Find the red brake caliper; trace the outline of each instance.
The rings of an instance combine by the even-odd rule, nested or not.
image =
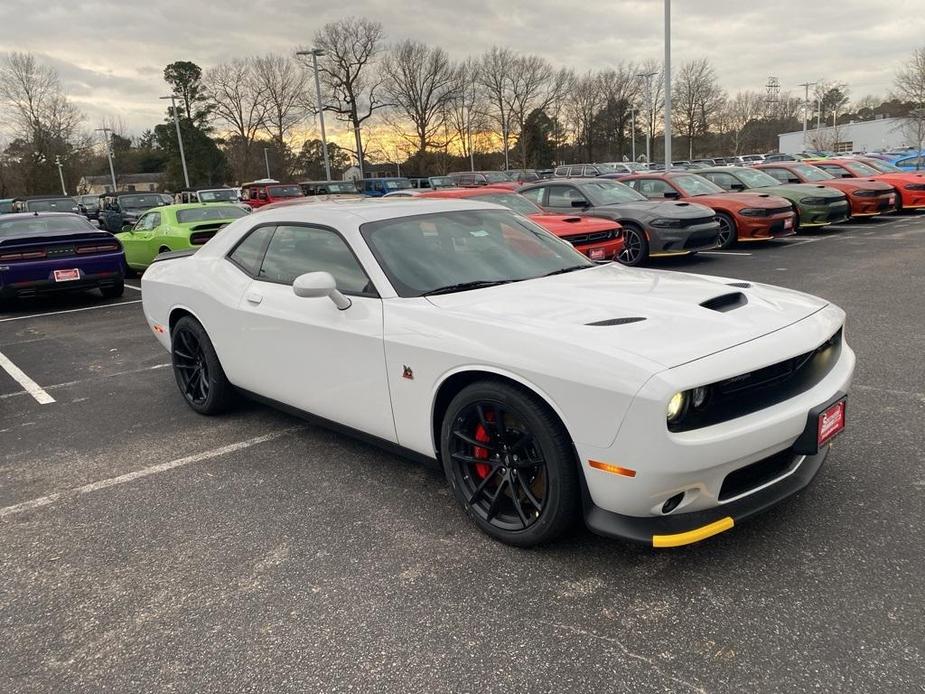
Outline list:
[[[480,442],[489,443],[492,439],[481,422],[477,426],[475,432],[475,439]],[[489,475],[491,471],[491,466],[486,463],[475,463],[475,472],[479,479],[483,479]],[[489,450],[479,447],[474,447],[473,454],[475,458],[486,460],[489,458]],[[485,417],[486,421],[490,422],[494,421],[494,412],[486,412]]]

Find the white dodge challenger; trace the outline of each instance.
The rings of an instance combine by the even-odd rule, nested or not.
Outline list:
[[[661,547],[680,546],[715,535],[804,488],[818,472],[833,439],[845,426],[845,402],[856,359],[844,339],[844,311],[825,300],[781,288],[728,279],[592,263],[566,243],[509,210],[486,202],[418,200],[353,200],[289,206],[260,212],[233,222],[200,249],[161,255],[142,277],[143,305],[148,324],[171,355],[177,384],[188,405],[201,414],[219,414],[241,393],[441,464],[456,499],[481,530],[504,542],[527,547],[557,537],[581,514],[592,531]]]

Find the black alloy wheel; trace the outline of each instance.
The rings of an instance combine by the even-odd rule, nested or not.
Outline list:
[[[737,227],[733,218],[725,213],[717,213],[716,218],[719,225],[718,238],[718,248],[722,249],[726,249],[734,246],[737,241]]]
[[[624,246],[617,256],[617,261],[625,265],[634,266],[641,264],[648,257],[648,242],[643,231],[635,226],[623,224],[623,236]]]
[[[528,394],[504,383],[485,382],[466,387],[451,403],[444,421],[441,451],[446,474],[456,497],[471,518],[488,534],[510,544],[529,546],[550,540],[562,533],[577,515],[578,505],[577,471],[570,440],[557,420],[544,405]]]
[[[185,316],[177,322],[171,336],[171,347],[173,368],[178,387],[190,407],[201,414],[215,414],[224,410],[231,404],[233,397],[233,390],[225,375],[211,342],[204,328],[192,316]]]

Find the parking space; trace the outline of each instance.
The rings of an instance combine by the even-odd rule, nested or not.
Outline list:
[[[0,691],[379,691],[554,691],[711,692],[774,691],[920,691],[925,677],[925,636],[920,582],[925,566],[925,475],[923,468],[925,400],[925,215],[873,219],[776,241],[657,261],[656,267],[778,284],[829,298],[848,312],[847,339],[859,355],[847,426],[815,484],[795,498],[748,523],[699,545],[659,552],[596,537],[581,529],[554,545],[526,552],[495,543],[468,523],[447,489],[441,473],[265,407],[246,403],[222,418],[201,418],[186,407],[173,381],[168,357],[145,326],[136,288],[116,302],[85,295],[27,303],[0,315],[0,353],[55,401],[44,405],[5,369],[0,374]]]

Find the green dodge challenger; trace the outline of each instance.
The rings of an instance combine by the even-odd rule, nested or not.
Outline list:
[[[193,203],[162,206],[152,209],[138,219],[133,227],[116,235],[123,244],[128,267],[133,270],[141,271],[148,267],[159,253],[192,248],[202,245],[218,232],[222,227],[247,214],[245,208],[235,205]]]
[[[850,213],[849,201],[842,192],[820,184],[781,184],[778,180],[759,170],[743,167],[715,167],[704,169],[700,169],[690,172],[706,178],[726,190],[735,191],[747,190],[785,198],[792,203],[797,214],[796,225],[803,228],[823,226],[848,220]]]

